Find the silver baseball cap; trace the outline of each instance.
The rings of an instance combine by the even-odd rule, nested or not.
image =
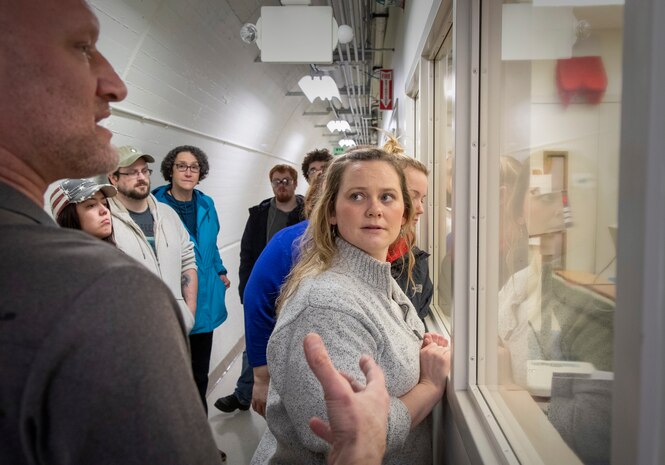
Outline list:
[[[117,191],[115,187],[109,184],[101,184],[91,179],[65,179],[58,185],[51,195],[50,200],[52,210],[54,218],[57,218],[66,205],[73,203],[80,203],[91,198],[99,191],[103,193],[105,197],[112,197],[116,195]]]

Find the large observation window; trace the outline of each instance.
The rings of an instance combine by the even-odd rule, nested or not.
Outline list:
[[[433,196],[433,227],[436,232],[433,237],[433,259],[435,291],[433,301],[434,308],[449,332],[452,333],[452,327],[454,244],[452,229],[453,215],[453,170],[455,157],[454,142],[454,98],[455,92],[454,79],[454,65],[452,43],[452,34],[448,33],[435,57],[433,65],[433,98],[434,102],[433,145],[433,168],[432,176]]]
[[[479,212],[484,222],[479,222],[478,265],[479,289],[478,300],[478,385],[521,463],[609,463],[611,420],[616,259],[623,10],[622,5],[576,6],[574,0],[563,6],[538,6],[552,2],[518,3],[492,0],[482,2],[481,49],[480,127]]]

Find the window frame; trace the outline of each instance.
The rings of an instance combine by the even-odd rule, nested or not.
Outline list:
[[[657,82],[665,82],[665,71],[662,55],[654,44],[665,41],[665,29],[658,26],[665,21],[665,9],[655,0],[640,2],[626,0],[624,12],[624,50],[644,50],[640,53],[624,53],[621,122],[619,223],[617,269],[618,288],[615,325],[622,328],[621,337],[614,340],[615,387],[613,396],[612,463],[665,463],[665,446],[661,440],[665,425],[665,367],[662,363],[665,352],[665,320],[662,316],[665,288],[660,283],[665,282],[665,214],[653,215],[646,206],[665,204],[665,195],[659,187],[665,174],[665,159],[662,155],[665,133],[662,129],[662,112],[665,107],[664,93],[655,91]],[[442,0],[439,4],[439,12],[452,6],[455,85],[455,186],[453,231],[457,239],[455,249],[455,303],[453,311],[453,363],[445,406],[459,433],[459,447],[463,447],[471,463],[520,463],[512,449],[530,444],[510,444],[488,404],[490,397],[476,384],[479,377],[492,375],[478,372],[478,358],[492,354],[477,349],[478,320],[477,311],[482,297],[478,289],[484,282],[479,277],[479,263],[485,264],[479,236],[479,215],[489,211],[479,205],[480,174],[485,168],[483,163],[480,103],[482,72],[481,54],[487,55],[481,43],[481,25],[488,12],[483,0],[455,1]],[[429,322],[432,330],[448,334],[439,315],[435,311]],[[432,43],[441,32],[435,21],[431,30],[424,33],[426,43]],[[435,146],[421,148],[422,155],[429,163]],[[420,119],[432,116],[419,111]],[[428,212],[437,205],[435,201],[428,205]],[[644,245],[635,251],[636,242]]]

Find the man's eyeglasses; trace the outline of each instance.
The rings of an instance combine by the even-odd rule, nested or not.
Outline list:
[[[318,172],[322,172],[323,170],[323,168],[319,168],[313,167],[311,168],[309,168],[307,172],[308,177],[312,175],[313,173]]]
[[[293,180],[290,178],[284,178],[282,179],[273,179],[272,178],[271,183],[273,187],[277,187],[281,184],[288,186],[292,184]]]
[[[180,172],[185,172],[189,169],[192,173],[199,173],[200,171],[200,166],[199,164],[195,164],[189,165],[182,163],[178,163],[174,165],[177,171]]]
[[[130,178],[139,176],[139,174],[143,175],[144,177],[148,177],[152,174],[153,170],[148,168],[145,168],[141,170],[135,170],[128,172],[124,173],[122,172],[118,172],[118,175],[122,175],[130,177]]]

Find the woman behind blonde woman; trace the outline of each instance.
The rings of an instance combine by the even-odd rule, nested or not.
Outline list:
[[[414,306],[420,318],[424,320],[429,313],[429,308],[433,293],[433,284],[429,276],[428,253],[412,244],[411,251],[415,260],[410,280],[405,268],[407,264],[406,260],[408,249],[406,238],[402,236],[394,243],[389,248],[387,259],[391,264],[391,272],[400,287],[409,298]],[[413,223],[414,229],[424,211],[425,201],[428,191],[428,171],[425,165],[416,159],[406,156],[403,148],[391,134],[387,133],[388,141],[384,144],[383,149],[388,152],[397,156],[397,160],[405,175],[407,189],[415,212]]]
[[[320,334],[336,368],[360,380],[364,379],[357,360],[364,354],[372,356],[385,372],[386,386],[391,397],[385,464],[429,464],[432,459],[432,441],[430,413],[443,394],[449,367],[447,341],[440,335],[427,333],[413,306],[392,277],[386,257],[389,247],[401,234],[405,234],[410,247],[412,239],[401,227],[410,225],[415,213],[407,192],[404,174],[394,156],[375,148],[358,148],[334,160],[328,168],[322,193],[310,218],[310,224],[304,235],[300,260],[290,274],[278,302],[279,317],[268,346],[268,365],[271,377],[267,406],[268,427],[252,460],[254,464],[324,464],[330,446],[310,430],[308,421],[313,417],[326,418],[326,407],[320,385],[308,368],[302,345],[303,338],[311,331]]]

